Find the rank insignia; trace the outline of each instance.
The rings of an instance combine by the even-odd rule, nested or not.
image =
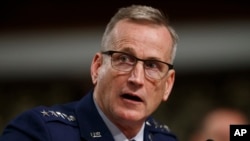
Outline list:
[[[43,110],[39,112],[45,117],[46,116],[51,117],[49,116],[56,117],[68,120],[69,121],[74,121],[77,119],[72,115],[68,115],[64,113],[58,111],[54,111],[50,110],[49,111]]]

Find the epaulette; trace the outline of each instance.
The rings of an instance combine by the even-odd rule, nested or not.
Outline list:
[[[61,109],[53,107],[49,107],[41,106],[39,108],[38,106],[35,110],[41,118],[47,122],[51,122],[53,121],[58,122],[56,121],[61,122],[67,124],[73,125],[76,126],[77,124],[75,115],[69,112],[65,111],[64,111]]]
[[[147,139],[145,140],[151,141],[155,140],[159,141],[163,140],[176,141],[178,140],[176,136],[172,133],[171,132],[168,126],[164,124],[162,124],[156,121],[151,117],[150,118],[146,120],[145,125],[146,137]]]
[[[168,126],[164,124],[162,124],[158,122],[152,118],[148,119],[145,123],[146,127],[147,126],[152,130],[157,132],[168,133],[170,132],[170,130]]]

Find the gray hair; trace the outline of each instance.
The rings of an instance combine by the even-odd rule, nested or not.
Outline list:
[[[135,5],[133,5],[128,7],[122,8],[120,8],[117,13],[113,16],[107,26],[103,35],[102,42],[101,47],[102,45],[102,50],[106,50],[108,47],[109,39],[109,35],[115,26],[118,21],[125,19],[129,19],[135,21],[148,21],[154,24],[161,25],[165,26],[169,31],[171,35],[173,43],[172,46],[171,62],[173,63],[175,57],[177,45],[177,43],[179,39],[177,34],[174,29],[170,26],[168,21],[166,17],[163,12],[159,11],[159,10],[149,6]]]

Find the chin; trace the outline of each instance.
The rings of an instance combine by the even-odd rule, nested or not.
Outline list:
[[[125,121],[139,121],[145,119],[145,116],[141,114],[143,113],[136,111],[137,112],[133,111],[132,112],[130,111],[126,111],[128,112],[123,112],[119,114],[120,119],[124,120]]]

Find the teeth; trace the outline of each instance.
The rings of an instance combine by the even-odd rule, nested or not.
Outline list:
[[[133,95],[127,94],[123,94],[122,97],[128,99],[136,101],[143,101],[138,97]]]

